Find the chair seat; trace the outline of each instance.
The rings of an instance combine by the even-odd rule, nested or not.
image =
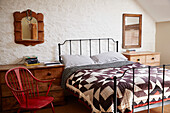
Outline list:
[[[26,103],[22,103],[20,107],[20,108],[25,109],[32,110],[39,109],[46,106],[47,105],[51,103],[54,99],[53,97],[44,96],[40,96],[40,97],[29,98],[28,101],[28,106],[26,106]]]

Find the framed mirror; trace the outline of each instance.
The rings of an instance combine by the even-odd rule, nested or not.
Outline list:
[[[122,48],[126,49],[129,48],[140,48],[141,46],[141,40],[142,24],[142,15],[140,14],[123,14],[123,24],[122,29],[123,27],[122,42]]]
[[[29,19],[31,19],[30,21],[26,18],[28,17],[26,17],[22,18],[21,22],[22,28],[22,40],[38,40],[38,22],[37,21],[33,16],[32,19],[30,18],[32,17],[28,16]]]
[[[44,42],[44,31],[43,14],[41,13],[37,13],[37,14],[34,12],[30,10],[27,10],[20,13],[21,12],[14,12],[13,17],[14,15],[14,31],[15,39],[15,43],[22,44],[26,46],[30,45],[35,46],[33,45],[39,44]]]

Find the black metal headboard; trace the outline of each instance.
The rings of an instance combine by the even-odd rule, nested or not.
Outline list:
[[[97,39],[78,39],[66,40],[62,43],[60,43],[58,44],[59,52],[59,60],[61,63],[61,55],[60,57],[61,53],[61,46],[65,44],[67,42],[69,42],[69,47],[70,55],[72,55],[72,42],[76,42],[75,41],[79,42],[80,53],[79,51],[80,55],[82,55],[82,41],[89,41],[89,45],[90,57],[92,53],[91,54],[92,50],[92,43],[90,43],[94,40],[98,41],[99,53],[101,53],[101,41],[106,40],[104,41],[108,41],[108,51],[110,51],[109,48],[110,42],[111,40],[114,44],[115,43],[116,52],[118,52],[118,41],[115,41],[111,38],[99,38]]]

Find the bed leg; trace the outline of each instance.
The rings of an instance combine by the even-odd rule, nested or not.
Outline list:
[[[118,77],[114,76],[114,113],[117,113],[117,78]]]

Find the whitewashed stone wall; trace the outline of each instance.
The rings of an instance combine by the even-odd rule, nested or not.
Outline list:
[[[9,64],[14,64],[19,62],[24,56],[29,55],[37,55],[40,61],[53,61],[58,59],[58,43],[63,41],[67,39],[86,38],[108,37],[112,37],[119,42],[119,51],[125,51],[121,49],[122,38],[122,13],[133,13],[137,14],[139,13],[143,15],[142,34],[142,48],[136,50],[148,50],[155,51],[155,23],[153,19],[146,13],[144,11],[134,0],[0,0],[0,65]],[[43,44],[39,44],[35,46],[26,46],[19,44],[15,44],[14,39],[13,12],[18,11],[23,11],[27,9],[31,9],[35,12],[44,14],[44,28],[45,38],[44,36],[45,41]]]

